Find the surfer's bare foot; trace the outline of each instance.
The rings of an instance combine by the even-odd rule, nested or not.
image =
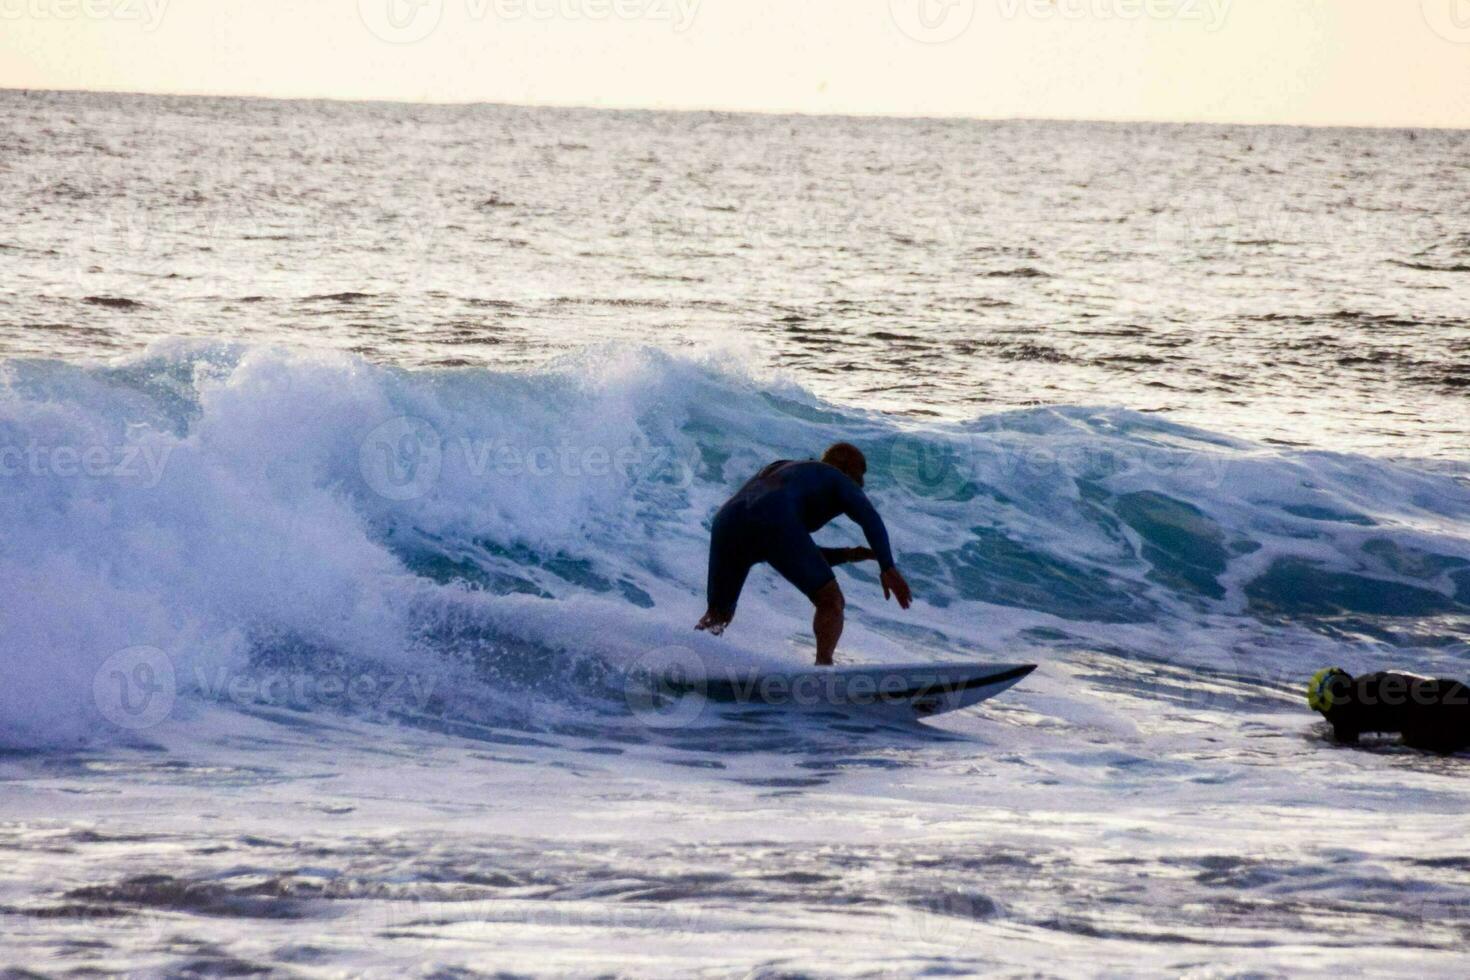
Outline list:
[[[720,636],[729,624],[733,616],[724,615],[709,609],[695,626],[696,630],[706,631],[715,636]]]

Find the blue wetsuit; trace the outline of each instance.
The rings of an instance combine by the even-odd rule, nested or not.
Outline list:
[[[827,557],[810,535],[840,514],[846,514],[861,527],[883,571],[895,566],[883,521],[856,482],[833,466],[817,461],[780,461],[770,464],[749,481],[717,512],[712,525],[708,580],[709,609],[732,616],[751,566],[764,561],[810,598],[835,578]]]

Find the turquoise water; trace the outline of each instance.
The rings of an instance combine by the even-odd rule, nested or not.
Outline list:
[[[1333,747],[1299,691],[1326,663],[1463,676],[1470,639],[1470,483],[1464,427],[1463,134],[825,120],[6,94],[6,289],[0,299],[0,836],[13,860],[0,879],[8,967],[180,973],[905,976],[928,973],[1415,975],[1462,972],[1467,899],[1464,759]],[[839,662],[1026,661],[1040,668],[1001,698],[924,726],[644,697],[639,680],[660,669],[809,663],[809,603],[759,568],[725,637],[700,635],[708,519],[732,490],[771,459],[811,456],[841,438],[869,453],[868,485],[917,600],[907,613],[884,601],[871,568],[839,569],[850,615]],[[818,540],[856,545],[857,530],[838,520]]]

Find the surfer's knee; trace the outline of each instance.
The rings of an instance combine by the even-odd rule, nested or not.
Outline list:
[[[811,597],[816,609],[831,613],[841,613],[845,607],[845,598],[835,578],[821,588]]]

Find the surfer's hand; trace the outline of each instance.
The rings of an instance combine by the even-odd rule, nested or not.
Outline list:
[[[885,600],[892,596],[896,598],[901,608],[907,610],[911,604],[911,592],[908,584],[896,567],[890,567],[882,572],[880,578],[884,593]]]

